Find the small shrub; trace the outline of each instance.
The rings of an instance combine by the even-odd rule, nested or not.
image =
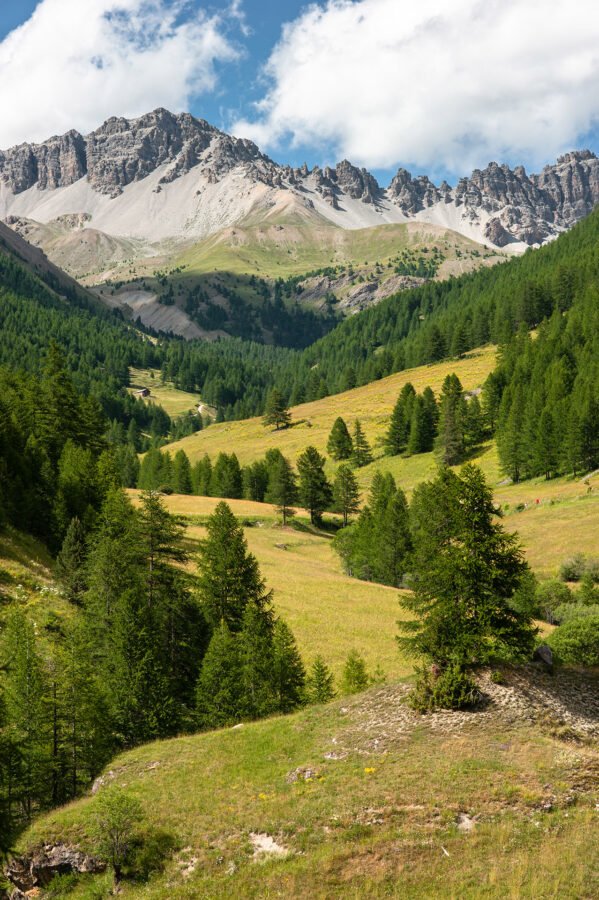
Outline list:
[[[481,699],[481,694],[473,678],[458,665],[452,665],[439,672],[435,669],[419,669],[416,684],[409,698],[409,703],[412,708],[420,712],[430,712],[436,709],[450,709],[454,710],[470,708],[476,705]]]
[[[574,556],[565,560],[560,567],[559,577],[562,581],[571,582],[576,582],[580,581],[586,569],[587,564],[585,554],[577,554]]]
[[[557,628],[549,638],[548,642],[560,662],[591,667],[599,665],[599,616],[584,618],[575,618]]]
[[[366,689],[369,684],[369,680],[364,660],[356,650],[352,650],[348,656],[343,672],[342,683],[342,690],[344,694],[356,694]]]
[[[502,685],[506,684],[506,679],[504,673],[500,670],[493,670],[490,674],[490,678],[491,682],[498,685]]]
[[[541,582],[537,587],[535,599],[539,613],[545,621],[554,624],[560,621],[556,614],[558,609],[574,602],[574,596],[568,585],[556,579]]]

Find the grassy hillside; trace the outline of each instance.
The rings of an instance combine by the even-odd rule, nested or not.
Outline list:
[[[176,262],[187,274],[220,271],[238,274],[254,274],[270,278],[300,275],[319,268],[349,263],[365,275],[378,262],[385,267],[405,248],[419,250],[425,246],[429,252],[436,246],[444,252],[445,260],[441,275],[460,274],[478,266],[484,258],[495,261],[502,256],[448,229],[423,223],[414,223],[348,230],[328,224],[305,223],[294,217],[278,217],[276,222],[245,223],[226,229],[189,249]]]
[[[396,589],[351,578],[343,573],[338,556],[331,547],[331,536],[311,528],[303,514],[294,526],[280,527],[275,509],[267,504],[230,500],[231,509],[246,525],[245,534],[250,549],[256,556],[268,587],[274,590],[274,602],[277,610],[292,628],[305,662],[309,665],[317,654],[321,654],[338,678],[348,654],[353,648],[361,652],[371,675],[379,665],[389,678],[404,677],[412,672],[412,664],[400,656],[395,643],[396,621],[402,614],[398,601],[399,593]],[[190,549],[195,550],[197,541],[206,534],[202,523],[219,501],[213,498],[174,495],[164,499],[169,511],[187,518]]]
[[[310,443],[324,454],[330,429],[337,416],[342,416],[350,428],[355,418],[359,418],[375,453],[373,464],[356,471],[364,495],[376,471],[391,472],[408,495],[417,484],[434,476],[437,466],[436,454],[430,453],[407,458],[383,456],[381,443],[393,405],[403,385],[410,380],[419,392],[429,384],[437,393],[446,374],[455,370],[467,391],[479,387],[493,368],[495,357],[494,348],[489,347],[458,361],[426,366],[396,374],[356,389],[296,407],[292,411],[293,427],[277,432],[265,428],[260,418],[218,424],[169,446],[170,453],[183,447],[193,463],[206,452],[214,459],[219,452],[235,452],[243,465],[262,457],[269,448],[277,447],[293,461]],[[495,444],[492,442],[482,447],[474,461],[479,465],[494,488],[495,496],[505,515],[507,528],[518,531],[530,562],[536,572],[543,576],[553,575],[564,558],[578,551],[599,556],[599,472],[585,477],[565,477],[548,480],[539,477],[515,485],[508,482],[502,472]],[[206,502],[199,497],[181,501],[190,505]],[[336,467],[332,460],[327,460],[327,472],[332,475]]]
[[[99,792],[39,819],[19,843],[23,852],[41,842],[68,841],[94,850],[87,834],[99,795],[116,785],[138,798],[144,808],[144,834],[156,847],[173,848],[147,882],[124,882],[122,897],[167,898],[361,897],[444,898],[592,898],[599,888],[599,845],[593,838],[599,756],[597,750],[597,682],[590,677],[576,683],[565,673],[555,680],[536,674],[532,679],[507,673],[505,686],[484,682],[492,701],[485,711],[474,713],[440,713],[422,719],[404,706],[404,686],[381,687],[352,699],[241,727],[143,746],[114,760]],[[74,898],[109,896],[110,876],[85,876],[67,895]],[[567,743],[556,736],[580,734],[581,739]]]
[[[292,409],[292,428],[276,432],[264,427],[260,418],[218,424],[168,447],[175,453],[181,446],[193,462],[207,452],[211,457],[221,451],[235,452],[243,465],[263,456],[270,447],[277,447],[293,461],[310,444],[325,454],[327,440],[333,423],[338,416],[344,417],[350,428],[356,418],[360,419],[366,436],[378,455],[382,453],[380,444],[388,425],[388,419],[403,385],[411,381],[418,392],[428,385],[438,394],[447,372],[456,372],[466,391],[480,387],[495,365],[495,348],[489,347],[469,354],[467,358],[404,371],[356,389],[298,406]]]
[[[160,370],[153,369],[131,368],[130,373],[130,384],[129,393],[133,394],[143,388],[149,389],[151,393],[146,402],[155,403],[162,407],[171,418],[176,418],[191,411],[196,412],[198,406],[201,402],[199,395],[187,392],[176,388],[172,382],[163,383],[160,379]],[[214,410],[207,408],[206,411],[214,416]]]

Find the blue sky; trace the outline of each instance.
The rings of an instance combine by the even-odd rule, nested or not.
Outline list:
[[[373,171],[384,184],[399,166],[452,181],[493,159],[536,171],[564,151],[579,147],[599,148],[599,18],[594,0],[545,0],[539,16],[539,0],[502,0],[501,4],[472,0],[323,0],[310,4],[294,0],[233,0],[212,4],[191,0],[3,0],[0,7],[0,147],[47,137],[74,128],[86,133],[111,115],[135,116],[158,106],[189,111],[228,131],[251,138],[277,161],[329,165],[344,157]]]

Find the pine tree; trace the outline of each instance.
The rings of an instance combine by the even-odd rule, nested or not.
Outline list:
[[[211,486],[212,476],[212,464],[209,456],[206,453],[194,466],[192,470],[192,484],[194,494],[201,496],[212,496]]]
[[[335,511],[340,512],[343,516],[343,526],[347,526],[350,515],[357,512],[359,508],[359,490],[357,480],[350,466],[346,465],[341,465],[338,470],[333,485],[333,502]]]
[[[420,396],[416,396],[412,405],[412,412],[409,433],[406,450],[408,455],[415,455],[424,452],[426,437],[425,433],[426,429],[424,402]]]
[[[297,461],[297,466],[299,474],[299,497],[302,504],[310,513],[312,524],[318,524],[322,518],[322,514],[331,501],[331,489],[324,473],[325,458],[319,454],[314,446],[309,446],[300,456]]]
[[[184,530],[169,513],[159,495],[154,492],[143,492],[141,498],[141,504],[138,514],[138,527],[137,532],[140,542],[140,548],[145,564],[145,582],[147,602],[149,607],[160,600],[161,591],[169,592],[172,588],[173,571],[172,563],[185,563],[189,557],[183,546],[183,538]]]
[[[10,740],[16,750],[15,766],[12,775],[12,800],[19,805],[26,820],[30,820],[35,809],[44,803],[48,796],[48,782],[51,771],[51,724],[47,715],[48,685],[39,650],[34,627],[20,610],[14,610],[9,614],[3,648],[6,671],[4,682],[4,700]]]
[[[484,418],[480,402],[477,395],[473,394],[465,405],[464,416],[464,442],[467,450],[471,450],[479,446],[485,438],[485,429]]]
[[[370,446],[363,432],[360,421],[356,419],[354,424],[353,445],[352,462],[357,467],[363,467],[371,463],[373,458]]]
[[[317,656],[314,661],[310,671],[307,685],[308,689],[308,695],[310,702],[317,704],[327,703],[335,697],[334,682],[333,676],[321,656]]]
[[[68,600],[74,603],[80,603],[86,588],[86,579],[85,566],[87,555],[85,533],[79,519],[76,517],[71,520],[61,549],[57,557],[55,572],[57,578],[63,589]]]
[[[349,652],[344,668],[342,679],[342,690],[344,694],[355,694],[365,690],[368,686],[369,682],[364,659],[355,649]]]
[[[508,653],[524,659],[533,650],[534,631],[528,618],[517,611],[511,601],[528,570],[515,536],[506,533],[496,521],[497,512],[491,491],[479,469],[469,463],[458,476],[449,469],[442,470],[434,481],[422,484],[415,490],[412,505],[416,550],[413,578],[414,593],[402,597],[402,607],[418,616],[413,622],[399,622],[402,634],[398,640],[403,650],[432,662],[444,669],[453,666],[461,670],[488,662],[494,656]]]
[[[231,454],[219,453],[212,471],[210,482],[210,489],[213,496],[231,499],[241,499],[243,492],[243,482],[241,468],[236,454]]]
[[[465,404],[461,383],[455,374],[447,375],[443,383],[440,401],[440,417],[438,439],[438,447],[441,463],[447,466],[456,465],[463,460],[465,452],[464,424]]]
[[[233,724],[241,719],[244,703],[243,690],[244,692],[243,669],[237,636],[231,633],[224,621],[215,630],[204,658],[198,681],[196,695],[196,705],[198,724],[204,728],[217,728]]]
[[[497,442],[499,457],[504,471],[515,483],[519,482],[523,472],[527,454],[527,449],[524,442],[525,430],[525,402],[523,389],[519,384],[514,384],[504,393],[500,415],[502,423]]]
[[[243,480],[243,494],[244,498],[257,502],[264,502],[265,497],[268,487],[269,473],[267,463],[263,460],[259,460],[245,467],[242,472]]]
[[[274,689],[277,711],[284,713],[288,713],[302,704],[304,698],[305,676],[305,669],[292,632],[286,623],[282,619],[277,619],[274,626],[273,639],[273,670],[272,685]]]
[[[184,450],[179,450],[175,455],[173,462],[173,488],[176,493],[181,494],[192,494],[191,466],[188,457]]]
[[[416,393],[412,384],[408,382],[402,389],[391,415],[389,427],[384,440],[385,454],[390,455],[398,455],[406,449],[409,434],[412,406]]]
[[[334,460],[343,460],[351,458],[353,451],[353,442],[344,419],[339,416],[334,423],[329,436],[327,444],[327,452]]]
[[[252,603],[260,609],[267,609],[271,602],[271,592],[266,591],[256,558],[248,552],[243,530],[237,521],[230,508],[225,502],[220,502],[207,522],[207,537],[200,544],[198,585],[203,608],[208,624],[215,630],[224,621],[233,633],[240,630],[246,605]]]
[[[260,608],[253,604],[248,604],[244,610],[242,624],[237,643],[242,672],[242,702],[240,708],[244,717],[254,719],[265,716],[274,711],[276,707],[274,676],[273,619],[271,610]]]
[[[291,421],[291,416],[286,402],[279,389],[273,388],[268,395],[265,407],[263,422],[265,426],[274,426],[277,431],[282,428],[288,427]]]
[[[289,519],[296,513],[293,507],[298,498],[298,492],[295,474],[288,460],[281,455],[271,467],[269,476],[266,496],[269,502],[275,505],[282,518],[284,527]]]

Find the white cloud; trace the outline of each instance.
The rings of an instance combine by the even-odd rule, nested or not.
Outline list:
[[[236,59],[237,51],[226,36],[225,21],[229,11],[220,17],[192,9],[186,0],[42,0],[29,20],[8,35],[0,45],[0,146],[5,148],[21,141],[43,140],[54,134],[75,128],[85,133],[112,115],[136,116],[161,105],[175,111],[188,108],[191,96],[214,89],[216,84],[215,63]],[[242,15],[238,4],[232,6],[235,16]]]
[[[265,72],[272,82],[252,121],[237,121],[234,132],[251,138],[264,147],[281,148],[286,144],[333,146],[337,155],[369,167],[389,167],[403,161],[429,168],[460,172],[493,159],[518,159],[534,166],[575,145],[579,137],[591,129],[599,117],[599,17],[595,0],[336,0],[331,0],[324,6],[314,5],[284,29],[281,40],[272,53]]]

